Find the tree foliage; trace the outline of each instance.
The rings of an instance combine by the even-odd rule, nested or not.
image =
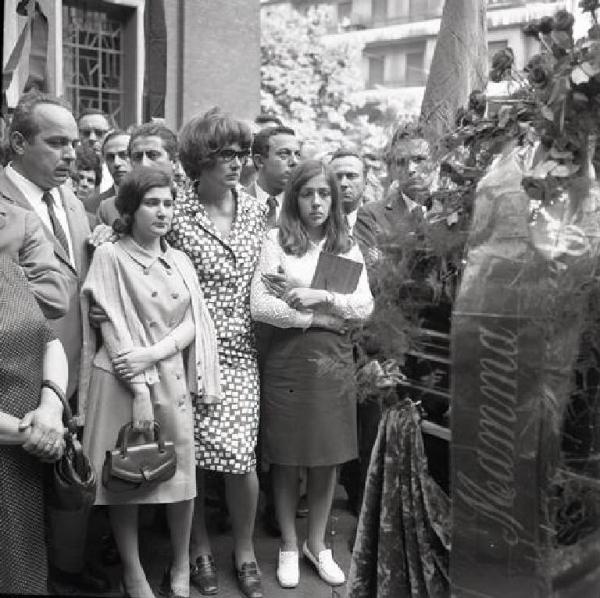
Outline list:
[[[369,139],[372,145],[379,144],[375,140],[382,136],[382,121],[370,122],[368,114],[362,112],[353,97],[354,93],[364,88],[360,66],[361,54],[360,49],[341,42],[333,42],[324,38],[327,31],[328,17],[326,9],[322,7],[313,7],[302,13],[287,5],[276,5],[263,9],[261,31],[261,107],[264,112],[274,113],[295,128],[308,145],[313,145],[321,151],[326,151],[349,141],[362,146]],[[379,115],[384,114],[387,119],[394,120],[385,110],[379,110]]]

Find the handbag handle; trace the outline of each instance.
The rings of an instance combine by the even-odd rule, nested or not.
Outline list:
[[[134,431],[132,422],[129,422],[120,429],[117,440],[117,444],[115,448],[120,449],[121,455],[124,459],[127,455],[127,452],[130,434]],[[164,453],[165,449],[164,441],[160,432],[160,425],[157,421],[153,421],[153,427],[155,440],[158,445],[159,452]]]
[[[70,406],[62,389],[53,381],[45,378],[40,386],[48,388],[60,399],[63,407],[62,420],[70,435],[76,435],[77,431],[77,425],[73,416]],[[68,436],[65,433],[65,438]]]

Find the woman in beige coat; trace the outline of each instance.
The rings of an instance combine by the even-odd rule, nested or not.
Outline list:
[[[94,356],[95,339],[86,333],[80,393],[85,417],[84,447],[100,475],[106,451],[114,448],[119,429],[132,420],[135,429],[144,430],[155,420],[159,423],[163,437],[174,442],[178,462],[175,476],[155,487],[118,493],[99,485],[96,504],[109,505],[111,523],[123,565],[123,585],[130,596],[153,596],[139,558],[137,517],[139,504],[166,503],[174,555],[165,580],[171,596],[189,596],[189,573],[188,550],[194,498],[196,494],[193,416],[192,402],[217,402],[220,397],[216,336],[193,266],[185,254],[169,247],[163,237],[169,229],[173,212],[173,199],[170,176],[161,170],[142,167],[129,174],[122,182],[116,204],[122,216],[116,225],[121,235],[119,242],[102,244],[96,251],[82,294],[85,322],[88,303],[92,301],[105,311],[107,320],[101,324],[102,344]]]

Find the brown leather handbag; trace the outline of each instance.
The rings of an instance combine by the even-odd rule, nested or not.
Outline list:
[[[174,476],[177,466],[177,457],[173,442],[162,440],[159,423],[154,422],[154,441],[141,444],[130,444],[131,437],[135,434],[141,434],[133,429],[132,423],[125,424],[119,431],[116,445],[114,450],[106,452],[102,473],[102,482],[104,487],[113,492],[126,492],[152,487]]]

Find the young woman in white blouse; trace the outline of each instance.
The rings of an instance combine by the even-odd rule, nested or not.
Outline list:
[[[334,254],[363,264],[362,254],[350,236],[342,210],[340,194],[333,173],[320,162],[311,160],[300,165],[292,173],[285,192],[279,229],[271,230],[263,245],[260,262],[252,283],[251,308],[253,318],[276,328],[265,360],[261,408],[261,431],[263,439],[263,457],[272,468],[275,504],[282,535],[277,572],[278,581],[282,587],[295,587],[299,581],[298,548],[295,520],[298,492],[298,467],[307,467],[308,536],[302,547],[303,554],[316,568],[322,579],[332,585],[344,584],[345,576],[325,544],[326,527],[334,494],[337,466],[357,457],[355,390],[349,381],[353,378],[352,346],[343,328],[348,320],[361,321],[371,314],[373,303],[364,266],[355,291],[345,294],[310,288],[321,252]],[[323,373],[322,363],[324,358],[335,364],[337,373]],[[272,281],[283,278],[287,281],[282,291]]]

